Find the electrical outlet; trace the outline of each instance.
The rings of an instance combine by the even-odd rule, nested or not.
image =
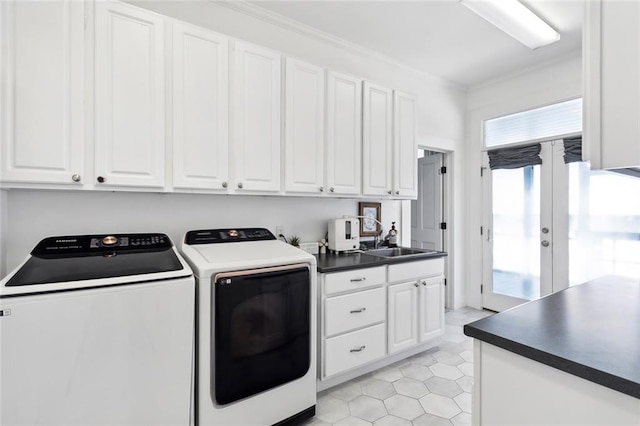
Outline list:
[[[276,238],[280,239],[279,238],[280,235],[285,235],[285,233],[284,226],[276,226]]]

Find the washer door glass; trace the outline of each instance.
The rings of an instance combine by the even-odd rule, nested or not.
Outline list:
[[[264,272],[247,271],[243,274],[216,275],[213,305],[214,334],[212,381],[213,385],[212,394],[217,404],[224,405],[264,391],[304,376],[310,367],[310,276],[308,267],[300,267]]]

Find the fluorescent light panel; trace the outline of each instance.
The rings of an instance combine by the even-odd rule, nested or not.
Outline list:
[[[533,49],[550,44],[560,39],[560,34],[525,6],[517,0],[460,0],[461,3],[475,13],[531,49]]]

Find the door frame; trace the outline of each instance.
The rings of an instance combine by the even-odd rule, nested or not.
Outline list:
[[[454,287],[457,281],[454,270],[456,260],[454,255],[456,248],[454,242],[453,217],[452,217],[454,198],[453,178],[454,168],[454,158],[455,152],[431,147],[423,144],[418,144],[415,161],[418,161],[417,154],[417,150],[425,150],[439,153],[443,155],[443,166],[446,167],[446,173],[443,177],[442,182],[442,202],[443,210],[442,219],[447,225],[447,229],[443,234],[443,246],[442,250],[448,254],[445,258],[445,269],[444,273],[446,281],[445,290],[445,309],[452,309],[456,307],[456,303]],[[402,203],[402,223],[411,223],[411,200],[404,200]],[[403,236],[402,241],[411,241],[411,226],[402,228],[409,230]],[[461,279],[464,274],[461,274]]]

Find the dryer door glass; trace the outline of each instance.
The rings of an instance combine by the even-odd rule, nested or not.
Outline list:
[[[307,266],[262,272],[249,271],[239,274],[219,275],[215,276],[213,308],[214,324],[212,383],[214,387],[212,394],[218,404],[223,405],[264,391],[304,376],[310,367],[310,274]]]

